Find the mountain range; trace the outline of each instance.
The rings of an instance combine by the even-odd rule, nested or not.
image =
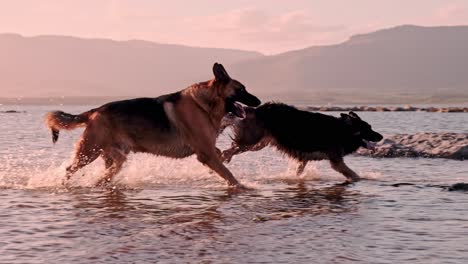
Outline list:
[[[154,96],[182,89],[195,82],[212,78],[211,66],[215,62],[223,63],[231,75],[245,84],[250,91],[265,99],[339,104],[352,103],[468,103],[468,26],[425,27],[406,25],[353,36],[343,43],[326,46],[316,46],[275,55],[266,56],[258,52],[226,49],[190,47],[179,45],[161,44],[140,40],[120,41],[59,36],[47,36],[25,37],[15,34],[0,34],[0,97],[74,97],[78,96],[93,97],[109,96],[116,97]]]

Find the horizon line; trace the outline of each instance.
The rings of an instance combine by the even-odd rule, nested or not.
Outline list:
[[[255,50],[232,48],[223,48],[208,46],[202,46],[190,45],[178,43],[173,43],[159,42],[151,40],[133,38],[127,39],[102,38],[100,37],[90,37],[74,35],[44,34],[30,35],[14,32],[4,32],[0,33],[0,36],[10,35],[23,38],[58,37],[69,38],[81,40],[85,40],[108,41],[124,43],[133,42],[146,42],[155,45],[180,46],[181,47],[203,49],[209,49],[226,50],[248,52],[257,53],[263,56],[274,56],[291,52],[299,51],[310,48],[317,47],[323,47],[334,46],[339,45],[345,43],[355,36],[359,36],[371,34],[381,31],[389,30],[404,27],[432,28],[460,27],[468,27],[468,23],[467,25],[459,24],[461,25],[446,25],[428,26],[412,24],[400,24],[395,26],[385,27],[375,30],[362,33],[357,33],[349,36],[346,40],[332,44],[316,45],[307,46],[303,48],[293,49],[281,52],[275,53],[267,54],[263,52]]]

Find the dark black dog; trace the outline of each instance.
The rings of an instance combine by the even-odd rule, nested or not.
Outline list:
[[[383,139],[382,135],[372,130],[371,126],[353,112],[342,114],[340,118],[322,114],[299,110],[294,107],[279,103],[267,103],[256,108],[245,107],[246,117],[242,120],[231,115],[224,118],[222,127],[232,126],[234,134],[231,148],[226,150],[222,154],[223,161],[229,162],[234,155],[247,151],[254,151],[259,150],[271,144],[279,150],[300,163],[297,171],[298,175],[302,173],[308,161],[313,160],[329,160],[333,169],[343,174],[350,181],[358,180],[359,176],[346,165],[343,160],[344,156],[354,152],[360,147],[366,147],[370,145],[369,141],[377,142]]]

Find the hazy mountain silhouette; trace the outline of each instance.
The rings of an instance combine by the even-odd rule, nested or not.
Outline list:
[[[207,80],[212,77],[211,66],[217,61],[227,64],[231,64],[240,60],[255,58],[263,55],[257,52],[209,48],[197,48],[178,45],[169,45],[137,40],[127,41],[118,41],[99,39],[84,39],[72,37],[53,36],[24,37],[14,34],[1,34],[0,39],[0,92],[0,97],[19,96],[75,96],[79,95],[90,96],[139,96],[143,95],[154,96],[164,92],[179,90],[197,81]]]
[[[449,98],[456,99],[463,95],[468,100],[468,26],[436,27],[401,26],[393,28],[382,30],[373,33],[353,36],[347,41],[337,45],[313,47],[281,54],[238,63],[233,70],[241,76],[243,81],[250,85],[282,95],[286,93],[314,97],[333,101],[341,96],[353,97],[358,95],[364,99],[373,98],[372,101],[380,99],[391,100],[391,96],[395,96],[395,101],[410,97],[419,96],[430,101],[443,101]]]
[[[234,50],[189,47],[177,45],[166,45],[143,41],[118,41],[55,36],[23,37],[12,34],[0,34],[0,97],[25,96],[151,96],[181,89],[192,83],[211,78],[211,65],[216,61],[223,63],[232,75],[247,85],[248,89],[264,97],[288,100],[305,100],[324,103],[379,102],[397,103],[410,102],[468,102],[468,26],[432,27],[400,26],[367,34],[353,36],[346,42],[335,45],[313,47],[272,56],[264,56],[260,53]]]

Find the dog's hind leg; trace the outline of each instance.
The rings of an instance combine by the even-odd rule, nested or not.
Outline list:
[[[303,160],[302,162],[301,160],[297,168],[296,175],[299,176],[303,173],[306,166],[308,162],[307,160]]]
[[[94,161],[98,157],[102,151],[100,147],[87,137],[85,132],[82,138],[78,143],[77,146],[74,160],[72,164],[66,168],[66,177],[62,184],[65,184],[69,180],[74,173],[83,167]]]
[[[127,153],[117,148],[111,148],[111,149],[104,151],[102,155],[105,163],[106,170],[103,177],[94,185],[98,186],[102,186],[107,184],[111,182],[113,177],[120,171],[123,165],[126,160]]]
[[[344,163],[343,159],[332,159],[334,160],[330,160],[331,167],[336,171],[341,173],[346,177],[348,181],[358,181],[360,178],[358,174],[357,174],[352,170]]]
[[[108,155],[104,152],[102,155],[102,157],[104,161],[105,165],[105,169],[107,170],[111,168],[114,163],[114,161],[110,155]]]

